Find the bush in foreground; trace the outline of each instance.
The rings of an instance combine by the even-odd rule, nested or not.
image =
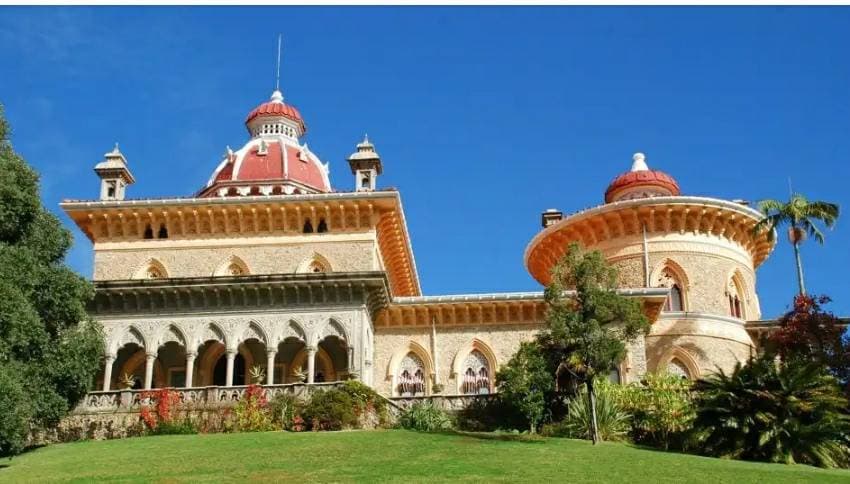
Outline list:
[[[452,419],[446,412],[436,407],[429,402],[418,402],[413,405],[404,411],[399,420],[399,425],[406,429],[427,432],[434,432],[438,431],[451,430],[453,427]]]
[[[695,406],[693,400],[692,381],[666,373],[647,373],[642,382],[615,388],[615,397],[620,407],[631,416],[631,435],[634,442],[666,449],[672,448],[683,450],[687,447],[688,435],[695,417]]]
[[[600,379],[594,385],[596,400],[596,420],[599,437],[603,440],[615,441],[624,439],[629,429],[629,415],[618,405],[614,385]],[[551,436],[590,439],[593,431],[590,398],[586,387],[582,387],[575,397],[571,399],[567,406],[568,412],[566,417],[562,422],[545,426],[545,434]]]
[[[340,430],[354,428],[358,422],[358,418],[355,408],[355,403],[350,394],[343,390],[334,388],[313,393],[304,408],[302,417],[312,430]]]
[[[847,403],[834,377],[828,374],[820,363],[794,361],[780,365],[771,355],[752,360],[746,365],[738,364],[730,374],[721,372],[696,384],[700,391],[695,428],[703,436],[702,449],[705,454],[722,457],[773,462],[810,464],[821,467],[847,467],[850,462],[850,449],[847,444],[850,433],[850,419],[846,412]]]

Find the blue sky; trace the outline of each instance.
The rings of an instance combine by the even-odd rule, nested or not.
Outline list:
[[[378,184],[400,188],[425,294],[538,290],[521,261],[526,244],[539,229],[539,212],[551,207],[570,212],[598,204],[609,181],[630,166],[632,152],[645,151],[650,166],[672,173],[686,194],[755,200],[787,197],[789,175],[796,191],[850,208],[850,65],[848,57],[850,10],[843,8],[329,8],[2,8],[0,17],[0,99],[13,126],[15,147],[42,175],[44,202],[55,213],[62,198],[96,198],[99,184],[91,168],[118,140],[136,177],[129,196],[190,195],[208,179],[226,146],[241,147],[247,136],[242,123],[247,113],[273,90],[276,35],[281,31],[285,43],[281,86],[287,100],[298,107],[307,121],[309,147],[331,165],[331,181],[338,190],[351,190],[353,180],[344,159],[367,131],[382,155],[385,169]],[[821,248],[810,242],[802,249],[809,290],[832,295],[834,312],[850,315],[850,233],[846,214]],[[758,273],[758,288],[765,317],[775,316],[787,308],[795,289],[792,252],[784,240]],[[91,245],[74,227],[76,243],[68,262],[85,275],[91,275]]]

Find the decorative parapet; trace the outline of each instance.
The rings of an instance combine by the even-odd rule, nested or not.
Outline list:
[[[393,295],[414,296],[421,294],[417,270],[400,196],[396,190],[371,192],[344,192],[292,195],[267,195],[236,197],[146,199],[100,201],[66,200],[59,205],[93,243],[111,242],[142,241],[153,244],[160,240],[159,231],[166,235],[168,240],[186,240],[229,237],[265,237],[275,235],[302,234],[305,220],[324,220],[329,232],[338,233],[374,231]],[[151,230],[157,237],[150,240],[145,239],[145,230]]]
[[[579,242],[585,247],[592,248],[602,243],[641,233],[645,227],[648,234],[678,232],[683,233],[687,232],[725,238],[743,248],[752,258],[753,268],[757,267],[768,257],[775,245],[775,241],[770,240],[766,231],[754,235],[752,229],[762,217],[761,213],[754,209],[736,202],[704,197],[680,196],[667,196],[627,200],[611,203],[580,211],[548,226],[536,235],[527,246],[524,257],[526,268],[537,281],[545,285],[550,282],[550,270],[564,253],[571,242]]]

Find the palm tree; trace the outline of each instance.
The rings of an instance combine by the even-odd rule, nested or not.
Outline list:
[[[760,201],[758,205],[760,210],[764,216],[753,228],[754,234],[767,229],[768,238],[772,241],[775,236],[777,227],[788,224],[788,236],[794,250],[800,295],[806,293],[799,247],[808,234],[821,244],[825,241],[823,234],[815,222],[820,221],[828,228],[832,228],[839,215],[839,208],[837,204],[821,201],[809,201],[801,194],[792,193],[790,200],[786,203],[771,199]]]

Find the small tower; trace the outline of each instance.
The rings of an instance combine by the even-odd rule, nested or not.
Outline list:
[[[134,178],[129,170],[126,159],[120,151],[116,142],[114,149],[105,155],[105,159],[96,165],[94,170],[101,179],[101,185],[100,200],[123,200],[125,196],[125,187],[135,182]]]
[[[374,145],[369,141],[368,136],[365,136],[363,141],[356,145],[357,151],[348,157],[348,161],[355,178],[355,191],[371,191],[375,190],[377,176],[382,173],[382,163],[380,157],[375,150]]]

